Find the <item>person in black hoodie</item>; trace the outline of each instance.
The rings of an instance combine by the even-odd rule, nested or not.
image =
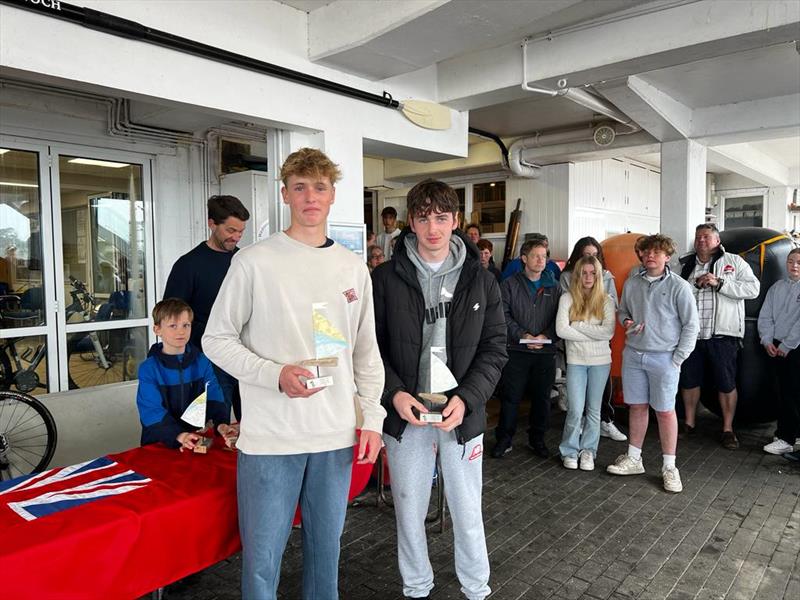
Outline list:
[[[425,521],[431,490],[431,479],[438,452],[454,529],[456,570],[464,594],[472,600],[488,597],[489,566],[481,509],[483,436],[486,426],[486,403],[495,387],[507,357],[505,346],[505,326],[499,287],[495,278],[480,266],[477,249],[457,228],[458,198],[453,189],[441,182],[429,180],[417,184],[408,194],[407,203],[410,225],[397,240],[393,260],[377,267],[372,274],[377,336],[385,372],[385,386],[382,402],[388,414],[384,422],[384,440],[389,458],[397,524],[399,568],[403,579],[403,592],[406,597],[425,598],[433,587],[433,571],[428,558]],[[442,391],[448,398],[440,423],[426,424],[419,415],[430,411],[416,394]],[[437,383],[443,370],[452,388],[443,391]]]
[[[201,394],[207,391],[206,410],[206,419],[212,421],[221,435],[228,435],[230,412],[226,407],[211,362],[189,342],[193,315],[192,310],[185,302],[176,298],[170,298],[157,303],[153,310],[154,332],[164,340],[152,346],[145,361],[139,367],[138,375],[137,404],[142,428],[141,445],[161,442],[172,448],[193,449],[201,437],[195,432],[198,428],[180,419],[191,402]]]

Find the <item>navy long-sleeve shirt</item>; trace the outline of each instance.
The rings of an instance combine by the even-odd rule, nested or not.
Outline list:
[[[232,252],[213,251],[204,241],[175,262],[168,278],[163,298],[180,298],[189,304],[194,312],[190,342],[202,351],[202,339],[211,310],[220,288],[230,266],[232,258],[238,248]]]

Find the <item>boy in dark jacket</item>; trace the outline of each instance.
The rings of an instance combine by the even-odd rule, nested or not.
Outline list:
[[[491,453],[494,458],[500,458],[512,450],[512,441],[516,428],[518,408],[526,389],[531,389],[531,407],[529,419],[528,445],[537,456],[547,458],[550,454],[543,439],[549,425],[550,393],[555,380],[556,333],[555,322],[561,290],[558,282],[546,268],[547,258],[547,242],[538,239],[525,242],[520,251],[523,270],[503,281],[501,287],[508,336],[509,360],[504,370],[501,397],[501,410],[496,435],[497,442]],[[530,344],[519,343],[523,339],[532,339]],[[545,344],[534,343],[540,339],[550,342]]]
[[[485,405],[497,382],[506,359],[505,330],[499,286],[491,273],[481,267],[476,247],[457,229],[458,198],[454,190],[444,183],[428,180],[416,185],[408,194],[407,203],[411,226],[398,237],[392,261],[378,266],[372,274],[377,336],[385,372],[385,388],[382,401],[387,413],[383,431],[391,472],[397,527],[399,564],[405,597],[427,597],[433,586],[434,574],[428,558],[425,523],[431,490],[431,478],[438,452],[449,507],[453,516],[456,570],[463,594],[470,599],[482,599],[489,595],[489,567],[481,508],[483,436],[486,425]],[[428,424],[419,418],[430,410],[419,400],[421,393],[442,392],[447,398],[441,422]],[[439,375],[449,370],[448,383],[440,384]]]
[[[183,413],[193,400],[205,391],[207,395],[206,406],[206,419],[212,421],[221,435],[230,435],[229,415],[211,363],[205,356],[189,343],[193,314],[188,304],[178,298],[168,298],[156,304],[153,310],[154,331],[163,341],[152,346],[145,361],[139,367],[138,375],[137,406],[142,426],[141,445],[161,442],[172,448],[194,449],[201,436],[196,433],[196,427],[181,420]]]

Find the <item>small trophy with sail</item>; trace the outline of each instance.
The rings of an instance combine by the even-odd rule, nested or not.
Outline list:
[[[316,368],[316,377],[305,380],[306,389],[325,387],[333,384],[333,376],[320,376],[320,367],[335,367],[339,364],[337,354],[347,347],[346,337],[330,322],[327,316],[327,303],[312,303],[312,317],[315,351],[315,358],[301,361],[300,366]]]
[[[458,383],[446,363],[446,347],[430,347],[430,393],[422,392],[417,394],[430,413],[420,413],[419,420],[428,423],[439,423],[443,421],[442,412],[449,398],[443,393],[456,387]]]
[[[214,423],[206,420],[207,394],[207,383],[206,388],[203,393],[199,395],[190,403],[181,416],[181,420],[199,429],[198,433],[201,437],[194,449],[194,453],[200,453],[205,454],[211,446],[213,441],[213,436],[204,435],[209,432],[213,433]]]

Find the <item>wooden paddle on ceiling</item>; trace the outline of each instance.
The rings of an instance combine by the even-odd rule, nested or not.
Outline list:
[[[411,99],[400,102],[400,109],[404,116],[412,122],[421,127],[434,130],[445,130],[451,128],[451,118],[450,109],[440,104],[422,100],[415,100]]]

